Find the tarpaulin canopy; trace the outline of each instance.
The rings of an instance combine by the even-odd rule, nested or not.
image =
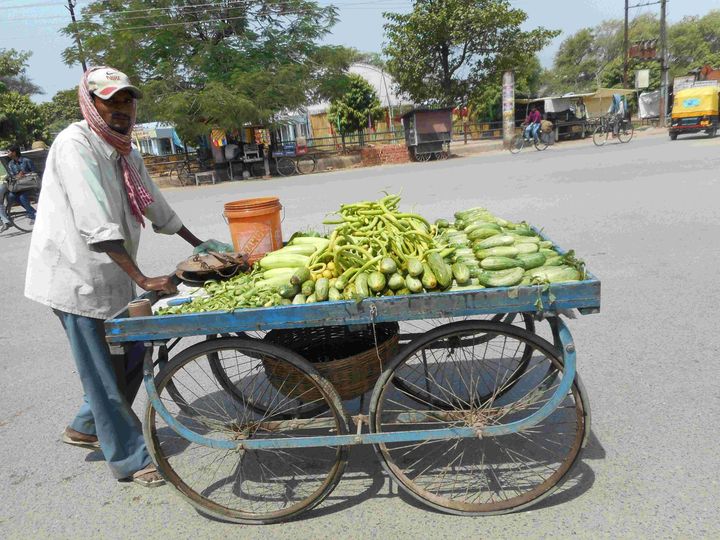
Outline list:
[[[635,89],[609,88],[600,88],[596,91],[587,93],[567,93],[562,95],[541,97],[526,99],[517,99],[515,103],[522,104],[527,104],[543,102],[544,108],[546,112],[557,112],[568,109],[577,102],[582,102],[585,106],[588,115],[597,117],[606,114],[612,102],[612,96],[616,94],[623,96],[635,94]],[[564,109],[559,108],[559,107],[568,106]]]
[[[714,115],[718,114],[719,100],[719,89],[715,86],[686,88],[675,93],[672,114],[674,118],[690,117],[704,115]]]
[[[660,109],[660,91],[655,91],[651,92],[640,93],[638,102],[639,108],[639,115],[641,119],[658,118]]]

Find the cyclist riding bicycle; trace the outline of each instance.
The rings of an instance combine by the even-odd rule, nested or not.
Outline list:
[[[527,141],[533,140],[537,138],[540,127],[542,121],[542,117],[540,111],[534,106],[532,106],[530,111],[525,120],[524,125],[525,125],[524,136]]]
[[[619,131],[621,122],[624,120],[626,110],[625,99],[619,94],[614,94],[608,113],[611,119],[612,131],[613,136],[617,136]]]

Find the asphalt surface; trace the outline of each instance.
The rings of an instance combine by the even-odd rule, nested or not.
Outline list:
[[[295,522],[263,527],[221,523],[200,516],[168,487],[151,490],[113,481],[100,455],[60,444],[58,437],[80,403],[81,389],[61,326],[49,309],[22,298],[29,235],[6,232],[0,236],[4,288],[0,318],[0,538],[223,538],[461,538],[466,537],[719,538],[717,503],[720,492],[718,345],[717,335],[720,202],[720,139],[647,137],[598,149],[591,142],[555,147],[541,154],[531,149],[518,156],[499,153],[440,162],[355,170],[268,181],[250,181],[164,191],[166,196],[191,230],[201,237],[228,238],[227,228],[221,216],[223,202],[254,196],[279,195],[285,208],[284,233],[315,226],[341,203],[377,198],[383,190],[402,192],[404,204],[432,219],[451,216],[455,210],[482,205],[511,220],[525,219],[541,227],[561,246],[575,249],[602,282],[602,313],[569,321],[578,350],[579,368],[592,405],[592,430],[589,444],[565,488],[528,511],[502,516],[467,518],[440,514],[421,507],[388,482],[370,449],[353,449],[346,477],[327,501]],[[182,240],[145,232],[138,263],[148,273],[166,274],[189,252]],[[142,412],[146,396],[142,392],[135,409]]]

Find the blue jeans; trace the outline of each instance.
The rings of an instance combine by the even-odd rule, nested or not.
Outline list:
[[[10,221],[5,209],[5,196],[8,192],[8,185],[4,182],[0,182],[0,221],[4,224],[9,224]]]
[[[69,427],[79,432],[98,437],[102,451],[113,475],[119,479],[126,478],[150,464],[151,460],[144,441],[141,423],[130,407],[142,380],[139,376],[133,378],[133,373],[140,375],[142,351],[135,348],[125,357],[123,391],[121,391],[105,336],[103,320],[85,317],[54,310],[66,331],[84,391],[83,404]]]
[[[29,200],[30,191],[24,191],[16,194],[8,193],[8,201],[14,204],[16,199],[25,210],[28,214],[29,218],[33,220],[36,218],[36,213]]]
[[[527,139],[533,139],[536,137],[540,127],[540,123],[533,123],[528,125],[527,125],[525,129],[524,136]]]

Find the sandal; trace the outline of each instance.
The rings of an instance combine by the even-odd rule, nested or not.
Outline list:
[[[165,481],[157,470],[155,466],[151,464],[133,474],[131,478],[133,482],[146,487],[158,487],[164,485]]]
[[[66,444],[89,449],[96,450],[100,448],[100,444],[97,437],[98,436],[85,434],[77,431],[67,426],[61,436],[61,441]]]

